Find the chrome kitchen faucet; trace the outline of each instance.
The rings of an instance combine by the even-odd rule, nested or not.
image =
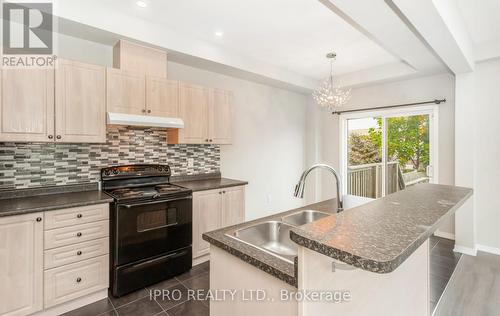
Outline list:
[[[334,168],[328,165],[324,164],[315,164],[305,171],[303,172],[299,181],[295,188],[294,196],[299,198],[303,198],[304,194],[305,186],[305,181],[309,173],[313,170],[318,168],[325,169],[331,172],[334,176],[336,180],[336,184],[337,202],[338,212],[343,211],[343,198],[340,193],[340,189],[342,186],[341,178],[337,172]]]

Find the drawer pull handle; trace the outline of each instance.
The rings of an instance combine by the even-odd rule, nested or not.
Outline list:
[[[42,218],[41,217],[37,217],[36,220],[37,222],[41,222],[42,220]]]
[[[82,251],[77,251],[77,255],[79,256],[82,255]]]
[[[82,214],[77,214],[77,218],[82,218]]]
[[[77,234],[77,237],[81,237],[82,235],[81,231],[80,233],[79,231]]]
[[[77,283],[80,283],[82,280],[79,276],[76,280]]]

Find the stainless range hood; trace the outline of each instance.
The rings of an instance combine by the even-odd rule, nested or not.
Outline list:
[[[138,115],[107,112],[107,124],[112,125],[138,126],[143,127],[171,128],[175,128],[177,129],[184,128],[184,123],[182,119],[178,118],[158,117],[154,116]]]

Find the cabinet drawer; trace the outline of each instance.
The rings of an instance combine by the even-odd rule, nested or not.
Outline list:
[[[109,236],[109,221],[106,220],[97,222],[60,228],[46,231],[44,233],[44,249],[50,249],[58,247],[65,246],[81,242],[88,241]]]
[[[44,271],[44,296],[45,308],[60,304],[108,287],[109,279],[108,269],[109,263],[109,256],[105,255],[99,257],[68,265]]]
[[[44,269],[49,269],[72,263],[73,263],[107,254],[109,253],[109,237],[99,239],[75,244],[63,247],[55,248],[50,250],[46,250],[44,254]]]
[[[47,212],[45,214],[45,230],[53,229],[92,222],[100,221],[109,219],[109,204],[96,204],[98,205],[93,205],[60,210]]]

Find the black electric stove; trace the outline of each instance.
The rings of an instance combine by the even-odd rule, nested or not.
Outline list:
[[[192,268],[192,190],[179,186],[170,184],[171,171],[169,165],[160,165],[145,164],[141,165],[125,165],[101,169],[101,178],[104,192],[114,198],[111,209],[111,288],[113,296],[120,296],[182,273]]]

